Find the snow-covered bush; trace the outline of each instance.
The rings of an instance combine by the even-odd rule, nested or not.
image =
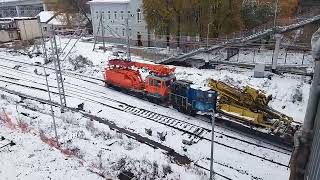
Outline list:
[[[162,167],[164,176],[168,176],[167,175],[172,173],[173,172],[171,166],[169,165],[163,165]]]
[[[298,102],[302,102],[303,98],[303,95],[301,85],[300,85],[295,89],[294,90],[292,97],[292,102],[294,103]]]
[[[84,68],[88,66],[92,66],[91,67],[93,66],[93,62],[89,60],[87,59],[89,58],[84,57],[81,55],[78,56],[74,58],[69,58],[69,61],[72,66],[73,66],[74,70],[78,70],[82,68]]]
[[[123,139],[123,135],[121,133],[117,132],[115,136],[117,139]]]
[[[66,113],[62,113],[61,119],[65,122],[69,124],[76,125],[80,124],[79,123],[75,118],[73,113],[71,112],[64,112]]]
[[[92,133],[93,133],[97,130],[96,129],[94,126],[94,122],[90,120],[87,120],[86,125],[85,124],[86,129]]]
[[[135,149],[138,145],[139,144],[135,143],[136,142],[131,139],[129,139],[124,145],[125,150],[129,150],[128,151]]]

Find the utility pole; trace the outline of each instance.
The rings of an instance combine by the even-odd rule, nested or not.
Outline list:
[[[210,27],[211,23],[212,22],[208,23],[207,32],[207,41],[206,48],[208,52],[209,46],[209,41]],[[208,66],[209,67],[210,54],[211,53],[207,52],[207,59],[205,61],[205,66]]]
[[[210,165],[210,176],[209,180],[213,180],[215,179],[214,176],[215,174],[213,168],[214,149],[214,135],[215,119],[215,110],[213,110],[211,118],[212,127],[212,131],[211,135],[212,133],[211,142],[211,150]]]
[[[129,17],[128,8],[128,4],[126,7],[127,18],[126,19],[126,25],[127,41],[127,61],[131,61],[131,57],[130,46],[130,36],[129,21]]]
[[[51,46],[53,51],[53,55],[55,56],[53,59],[54,64],[55,68],[56,77],[58,89],[60,99],[61,107],[61,112],[64,112],[66,106],[66,101],[64,87],[63,79],[61,69],[61,67],[59,53],[58,49],[55,34],[55,32],[52,25],[52,41]]]
[[[275,6],[274,17],[274,27],[276,27],[276,21],[277,17],[278,5],[279,0],[276,0],[275,4],[276,2]]]
[[[305,116],[302,130],[296,133],[294,141],[295,146],[292,155],[290,163],[290,168],[291,172],[290,176],[290,180],[318,180],[320,177],[320,169],[319,164],[320,156],[319,149],[320,141],[319,143],[320,117],[320,103],[319,105],[320,97],[320,27],[317,32],[313,35],[312,40],[312,52],[315,62],[313,81],[311,86],[307,108]]]
[[[211,119],[212,129],[211,136],[212,134],[211,141],[211,146],[210,163],[210,176],[209,180],[214,180],[215,178],[215,173],[213,169],[214,152],[214,137],[215,121],[215,117],[216,113],[215,115],[217,104],[217,99],[218,95],[217,92],[214,92],[213,97],[214,106],[212,112]]]
[[[44,64],[48,61],[47,49],[46,48],[44,36],[43,31],[41,25],[40,17],[38,17],[38,21],[41,34],[42,40],[42,45],[45,61],[44,59]],[[57,133],[56,123],[54,113],[53,106],[54,105],[50,104],[51,114],[53,121],[53,126],[56,140],[58,145],[59,145],[59,141]],[[46,82],[47,90],[50,103],[52,100],[49,85],[48,81],[48,77],[46,71],[45,65],[42,65],[43,66],[44,74]]]
[[[276,40],[276,42],[274,52],[272,59],[272,72],[275,73],[276,73],[277,70],[278,60],[279,55],[281,46],[281,41],[283,37],[283,35],[279,34],[275,34],[275,36],[274,36]]]
[[[101,12],[101,18],[100,19],[102,27],[102,33],[103,47],[104,50],[102,51],[106,52],[105,39],[105,29],[103,23],[103,16]]]
[[[209,8],[209,22],[207,26],[207,40],[206,49],[208,52],[209,48],[209,42],[210,30],[210,26],[212,23],[212,14],[213,8],[212,4]],[[207,51],[207,59],[205,61],[205,67],[209,67],[210,55],[209,51],[208,53]]]

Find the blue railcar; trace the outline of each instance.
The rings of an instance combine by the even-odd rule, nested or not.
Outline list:
[[[197,112],[206,113],[212,112],[216,107],[216,101],[217,93],[214,91],[210,90],[206,90],[196,89],[191,87],[190,89],[189,87],[188,100],[192,102],[192,105],[193,109],[197,111]]]
[[[174,108],[184,113],[187,113],[193,115],[197,113],[203,113],[207,114],[212,112],[216,107],[216,102],[217,94],[215,91],[209,90],[205,90],[192,86],[192,82],[179,80],[175,82],[170,86],[171,93],[170,94],[170,102]]]

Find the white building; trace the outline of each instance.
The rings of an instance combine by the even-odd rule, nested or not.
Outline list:
[[[104,38],[106,42],[122,43],[126,43],[126,39],[127,35],[126,30],[126,18],[129,17],[129,29],[131,41],[132,45],[148,46],[150,38],[148,31],[147,25],[144,19],[142,11],[143,0],[93,0],[89,2],[91,10],[93,29],[93,33],[96,38],[100,41]]]
[[[46,7],[44,4],[44,0],[0,0],[0,16],[1,18],[8,17],[21,17],[19,16],[26,17],[33,17],[35,16],[42,11],[46,9]]]
[[[21,17],[16,17],[14,18],[0,18],[0,42],[7,42],[17,40],[31,40],[36,38],[41,37],[40,26],[37,18]]]

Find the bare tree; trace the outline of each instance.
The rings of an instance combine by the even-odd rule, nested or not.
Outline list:
[[[87,29],[91,29],[92,25],[92,22],[89,16],[87,15],[90,13],[90,9],[88,4],[87,4],[89,0],[45,0],[45,4],[47,5],[49,9],[54,11],[58,14],[64,15],[66,19],[67,24],[70,25],[72,20],[72,17],[74,17],[78,14],[79,14],[86,18],[88,22],[86,26],[89,28]]]

